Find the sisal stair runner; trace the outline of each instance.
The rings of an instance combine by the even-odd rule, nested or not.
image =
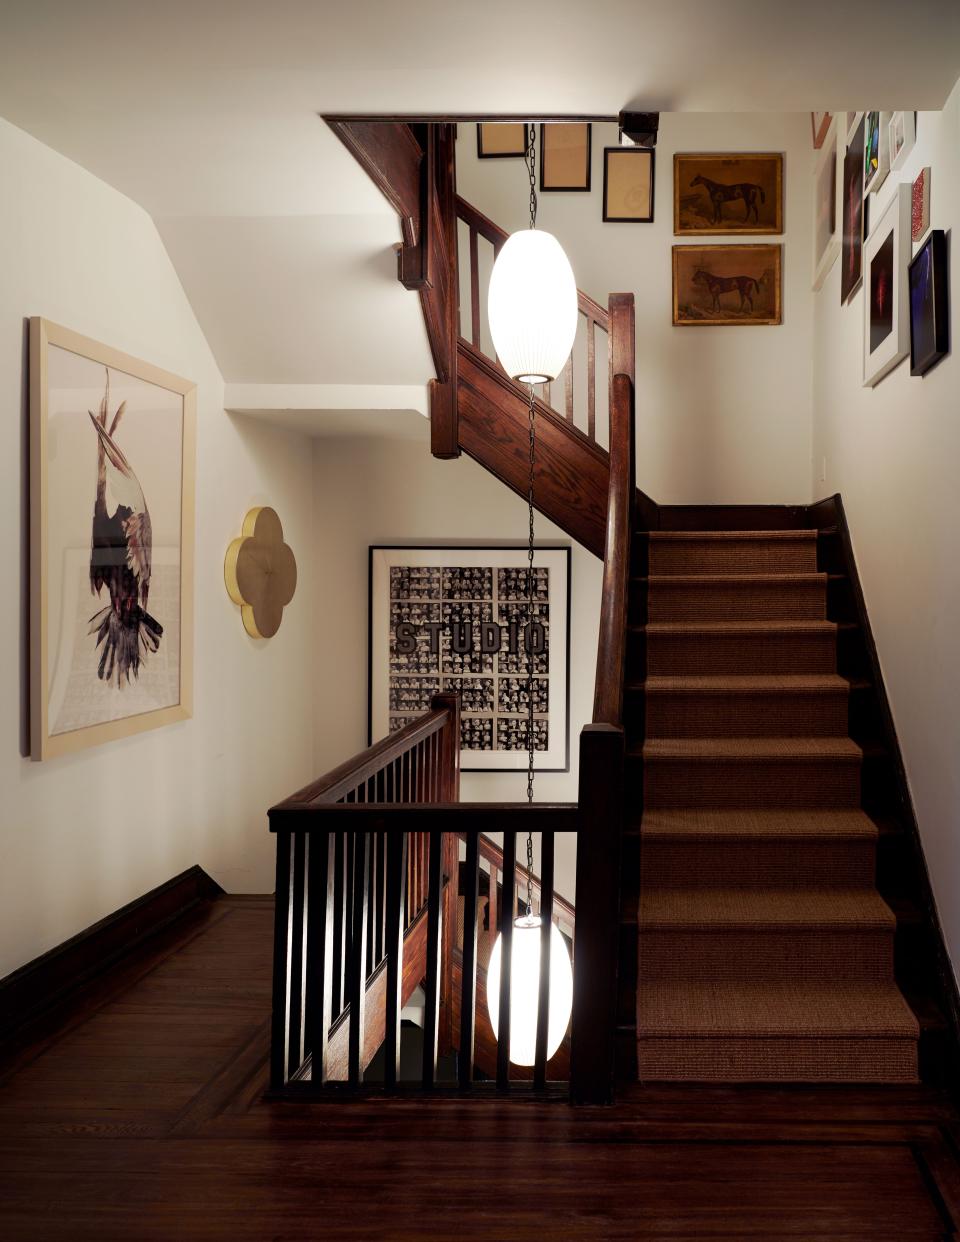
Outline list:
[[[918,1024],[893,981],[895,917],[874,888],[877,827],[860,808],[861,751],[848,735],[848,683],[836,674],[836,628],[826,617],[826,575],[817,572],[816,531],[652,532],[649,537],[646,625],[633,627],[633,640],[645,639],[645,679],[628,688],[644,692],[646,737],[631,745],[628,763],[642,767],[641,894],[639,911],[638,1066],[641,1080],[897,1082],[916,1081]]]

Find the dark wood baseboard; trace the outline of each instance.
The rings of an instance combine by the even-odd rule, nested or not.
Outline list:
[[[53,1008],[95,978],[114,966],[144,942],[202,902],[223,894],[223,889],[197,864],[133,901],[0,980],[0,1042]]]

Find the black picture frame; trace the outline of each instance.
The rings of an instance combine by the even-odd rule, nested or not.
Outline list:
[[[616,146],[604,148],[603,189],[602,218],[604,223],[654,223],[656,178],[656,149],[637,146]],[[648,159],[650,163],[649,192],[649,214],[636,216],[610,215],[608,198],[609,184],[609,168],[611,156],[622,156],[627,157],[640,157]]]
[[[932,230],[909,264],[910,342],[910,375],[917,377],[925,375],[949,352],[949,271],[947,238],[944,230]],[[919,322],[922,315],[927,322]]]
[[[474,556],[483,555],[492,567],[497,557],[507,553],[525,567],[527,551],[526,544],[496,544],[492,545],[419,543],[409,542],[368,545],[367,739],[370,746],[374,740],[374,689],[377,672],[375,665],[375,558],[377,553],[449,553],[445,565],[456,566],[458,552]],[[563,648],[561,659],[564,689],[560,704],[562,715],[561,761],[541,767],[539,751],[535,772],[570,772],[570,694],[571,646],[570,638],[572,587],[572,550],[569,544],[537,542],[535,546],[537,553],[561,554],[566,591],[557,608],[563,619]],[[477,756],[485,751],[461,751],[461,770],[476,772],[524,772],[526,762],[513,767],[506,764],[479,767],[475,760],[464,760],[465,755]],[[547,719],[552,720],[557,705],[551,703]],[[511,670],[504,674],[498,670],[495,676],[519,676]],[[518,754],[522,752],[491,751],[490,754]]]
[[[573,122],[569,124],[586,124],[586,152],[585,183],[577,185],[547,185],[545,178],[546,134],[549,125],[545,123],[540,123],[540,161],[539,188],[542,193],[565,192],[580,192],[589,193],[591,189],[592,167],[592,124],[588,122]],[[559,122],[557,126],[550,125],[549,128],[559,127]]]
[[[527,125],[523,122],[477,122],[476,127],[477,149],[478,159],[509,159],[524,158],[528,141]],[[484,126],[491,124],[515,124],[521,126],[523,133],[523,145],[520,150],[494,151],[484,151],[483,132]]]
[[[865,122],[862,116],[845,149],[843,165],[841,268],[841,285],[840,296],[842,304],[849,304],[861,287],[863,280],[863,243],[868,234],[864,193],[863,188]],[[847,227],[852,215],[854,220],[853,227]]]

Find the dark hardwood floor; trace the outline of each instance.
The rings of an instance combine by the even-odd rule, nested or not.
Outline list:
[[[13,1240],[415,1238],[735,1239],[928,1240],[960,1237],[960,1181],[955,1151],[960,1122],[949,1102],[927,1088],[636,1088],[611,1109],[572,1109],[564,1103],[530,1100],[371,1100],[298,1104],[265,1102],[272,908],[270,899],[222,897],[191,914],[83,993],[70,1011],[33,1030],[0,1065],[0,1239]]]

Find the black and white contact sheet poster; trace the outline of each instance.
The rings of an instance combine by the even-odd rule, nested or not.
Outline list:
[[[525,769],[529,705],[529,661],[533,661],[534,729],[537,771],[568,771],[569,547],[535,549],[533,623],[529,628],[527,548],[523,547],[376,547],[370,547],[370,739],[375,742],[428,710],[431,696],[440,690],[461,693],[461,766],[465,771]]]

